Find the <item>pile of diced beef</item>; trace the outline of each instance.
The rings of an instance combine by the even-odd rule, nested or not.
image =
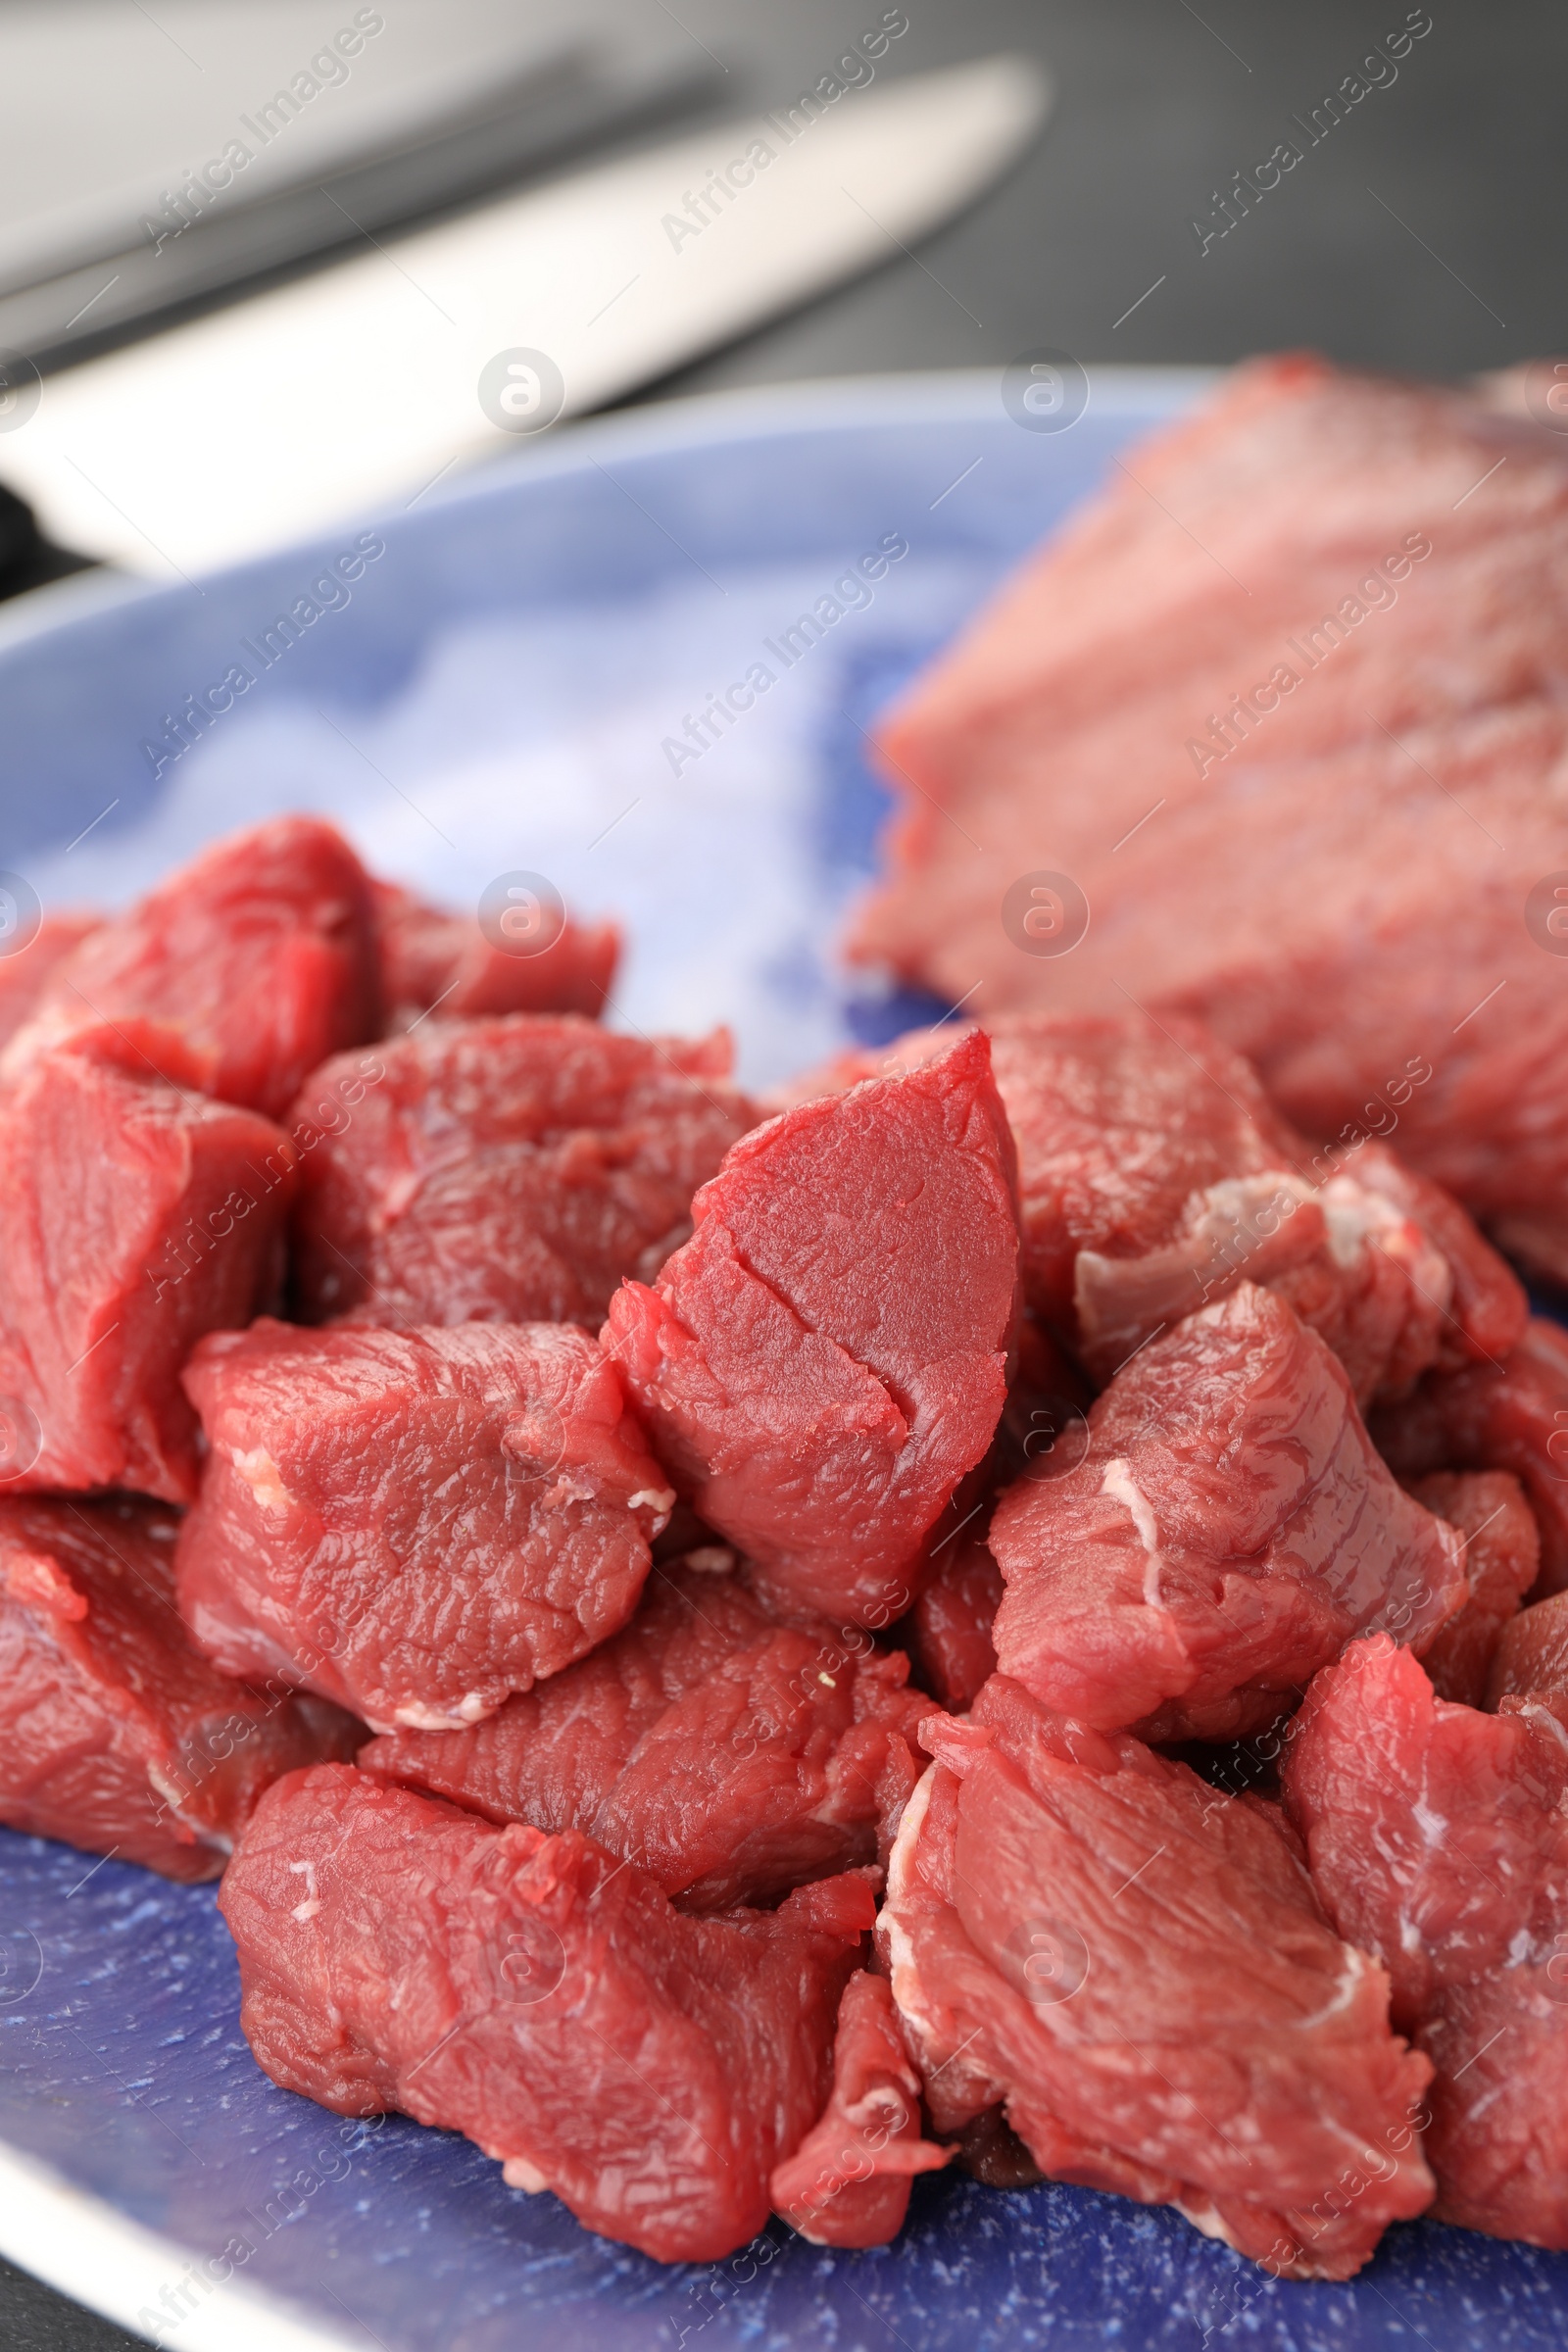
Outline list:
[[[1048,2177],[1170,2205],[1280,2276],[1348,2278],[1393,2221],[1420,2214],[1561,2248],[1568,2234],[1568,1348],[1452,1199],[1376,1141],[1321,1150],[1280,1114],[1248,1062],[1191,1018],[1023,1013],[925,1032],[800,1081],[769,1113],[730,1083],[727,1039],[650,1039],[601,1025],[614,935],[568,926],[544,957],[520,957],[368,875],[329,827],[299,817],[220,845],[120,919],[54,921],[0,970],[0,1820],[190,1880],[221,1874],[252,2049],[274,2081],[353,2117],[393,2109],[469,2135],[520,2192],[554,2191],[587,2226],[667,2261],[721,2257],[779,2215],[815,2243],[867,2247],[900,2230],[915,2174],[956,2164],[1001,2188]]]

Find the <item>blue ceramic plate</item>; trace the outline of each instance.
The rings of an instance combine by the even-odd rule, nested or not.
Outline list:
[[[1189,400],[1195,377],[1105,373],[1070,430],[1020,429],[989,377],[911,378],[710,401],[580,428],[369,524],[373,553],[346,588],[324,569],[360,542],[360,524],[193,588],[69,582],[0,626],[0,862],[52,905],[130,896],[214,834],[289,808],[329,811],[379,868],[460,904],[514,870],[545,873],[577,910],[622,913],[633,940],[617,1012],[647,1029],[734,1025],[746,1077],[765,1082],[856,1037],[883,1038],[922,1010],[840,970],[833,950],[847,906],[871,873],[885,800],[863,760],[872,715],[1020,555],[1098,480],[1117,447]],[[1272,2282],[1172,2215],[1062,2186],[1001,2194],[947,2176],[919,2182],[899,2243],[858,2256],[815,2251],[778,2227],[729,2263],[671,2271],[583,2231],[552,2197],[514,2193],[466,2142],[397,2120],[349,2127],[264,2080],[239,2034],[236,1967],[211,1893],[0,1832],[0,2249],[115,2318],[185,2352],[382,2346],[384,2352],[664,2352],[831,2347],[833,2352],[1020,2352],[1026,2347],[1242,2345],[1265,2352],[1558,2352],[1568,2333],[1568,2260],[1428,2225],[1392,2230],[1371,2269],[1348,2287]],[[172,719],[228,678],[228,706],[182,745]],[[872,587],[846,575],[878,550],[891,558]],[[748,678],[727,722],[701,715]]]

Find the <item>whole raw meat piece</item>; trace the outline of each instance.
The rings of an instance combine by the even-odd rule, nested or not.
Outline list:
[[[1234,1740],[1265,1727],[1354,1634],[1389,1627],[1418,1645],[1469,1597],[1458,1536],[1398,1488],[1370,1443],[1340,1363],[1280,1298],[1249,1283],[1142,1348],[1090,1409],[1088,1451],[1056,1472],[1050,1459],[1015,1482],[998,1501],[988,1540],[1008,1587],[993,1630],[1000,1667],[1054,1709],[1104,1730],[1136,1725],[1148,1739]]]
[[[1425,1369],[1503,1356],[1522,1337],[1528,1310],[1523,1287],[1457,1203],[1374,1138],[1318,1152],[1271,1105],[1250,1064],[1198,1020],[1126,1011],[1118,1015],[1001,1014],[988,1023],[996,1080],[1017,1147],[1024,1295],[1033,1314],[1066,1343],[1102,1384],[1152,1335],[1250,1278],[1282,1295],[1346,1363],[1359,1401],[1401,1395]],[[850,1053],[787,1090],[792,1101],[839,1091],[874,1073],[918,1066],[952,1040],[946,1027],[906,1034],[885,1054]]]
[[[680,1563],[654,1569],[637,1614],[617,1636],[466,1731],[401,1731],[371,1741],[360,1754],[362,1766],[467,1806],[496,1822],[521,1821],[552,1834],[573,1828],[640,1867],[688,1911],[775,1901],[796,1885],[877,1858],[924,1765],[915,1755],[915,1727],[930,1699],[906,1687],[907,1659],[876,1653],[862,1632],[858,1649],[776,1624],[728,1574]]]
[[[1470,1598],[1418,1651],[1438,1696],[1478,1708],[1485,1703],[1489,1678],[1499,1642],[1539,1575],[1540,1539],[1536,1521],[1517,1479],[1507,1472],[1437,1473],[1410,1482],[1409,1492],[1428,1509],[1459,1532]]]
[[[35,933],[24,948],[0,955],[0,1047],[4,1047],[22,1024],[28,1019],[56,968],[98,926],[102,918],[89,914],[44,914]]]
[[[197,1422],[178,1378],[189,1348],[206,1332],[246,1323],[276,1288],[282,1273],[282,1230],[295,1179],[295,1152],[283,1133],[255,1112],[207,1100],[193,1089],[197,1074],[175,1034],[138,1020],[79,1033],[45,1054],[7,1089],[0,1128],[0,1476],[12,1490],[124,1488],[178,1501],[195,1494]]]
[[[394,1029],[407,1027],[427,1012],[444,1019],[523,1011],[567,1011],[599,1016],[611,992],[622,942],[613,923],[583,925],[566,918],[551,944],[534,954],[512,953],[492,942],[474,917],[443,910],[398,885],[376,880],[371,887],[381,996]]]
[[[572,1831],[555,1838],[520,1824],[498,1830],[473,1815],[347,1767],[325,1766],[279,1781],[263,1800],[226,1874],[220,1901],[239,1950],[244,2033],[270,2078],[341,2113],[362,2116],[393,2108],[469,2136],[520,2189],[555,2191],[583,2225],[665,2261],[713,2261],[748,2242],[767,2222],[770,2173],[811,2127],[829,2092],[834,2010],[875,1908],[864,1875],[831,1878],[791,1895],[778,1910],[697,1920],[676,1913],[652,1880]]]
[[[179,1516],[159,1504],[125,1498],[97,1502],[32,1497],[0,1499],[0,1820],[13,1829],[136,1862],[182,1882],[217,1877],[262,1791],[282,1773],[318,1759],[351,1757],[364,1728],[329,1703],[282,1689],[252,1690],[218,1673],[189,1643],[175,1607],[172,1560]]]
[[[854,947],[986,1018],[1013,1008],[1198,1015],[1255,1062],[1271,1098],[1313,1139],[1395,1132],[1400,1153],[1544,1262],[1568,1266],[1568,1001],[1559,955],[1568,876],[1557,792],[1568,751],[1568,443],[1463,391],[1343,373],[1308,356],[1249,364],[1176,426],[1115,458],[1105,489],[1036,556],[906,696],[881,730],[885,771],[899,802],[891,877],[859,918]],[[1432,1072],[1398,1101],[1412,1069]]]
[[[1507,1696],[1542,1698],[1568,1716],[1568,1594],[1556,1593],[1523,1610],[1504,1626],[1494,1653],[1486,1696],[1487,1707],[1496,1710]]]
[[[195,1642],[226,1672],[255,1679],[275,1674],[352,1708],[378,1731],[404,1725],[452,1730],[473,1723],[616,1631],[632,1613],[673,1496],[629,1414],[617,1371],[591,1337],[570,1327],[475,1325],[403,1333],[351,1327],[314,1333],[265,1319],[243,1334],[220,1335],[194,1349],[183,1378],[208,1439],[200,1497],[181,1531],[177,1556],[180,1605]]]
[[[1383,1962],[1392,1979],[1394,2019],[1435,2063],[1425,2150],[1440,2184],[1435,2216],[1464,2227],[1560,2249],[1568,2245],[1568,1733],[1548,1708],[1514,1698],[1495,1716],[1439,1699],[1418,1661],[1381,1636],[1352,1645],[1313,1683],[1291,1740],[1284,1773],[1288,1803],[1306,1840],[1314,1886],[1338,1930]]]
[[[1554,1323],[1533,1317],[1519,1345],[1500,1361],[1474,1364],[1454,1374],[1430,1374],[1407,1399],[1375,1411],[1369,1422],[1376,1444],[1398,1474],[1411,1479],[1441,1469],[1503,1469],[1517,1475],[1537,1516],[1541,1544],[1540,1591],[1544,1594],[1568,1588],[1568,1335]]]
[[[943,2168],[956,2152],[921,2138],[920,2078],[910,2060],[887,1979],[857,1970],[841,1997],[834,2047],[834,2082],[827,2108],[800,2146],[772,2173],[771,2193],[775,2209],[811,2243],[859,2248],[890,2242],[904,2226],[914,2175]]]
[[[1105,1737],[1052,1714],[1001,1675],[982,1692],[967,1722],[928,1719],[921,1738],[937,1759],[906,1812],[893,1855],[877,1937],[939,2136],[1004,2103],[1007,2120],[1048,2176],[1177,2208],[1278,2276],[1348,2278],[1366,2261],[1388,2221],[1421,2212],[1434,2190],[1417,2142],[1419,2104],[1432,2069],[1390,2031],[1388,1974],[1329,1929],[1279,1809],[1261,1798],[1226,1796],[1129,1736]]]
[[[701,1517],[824,1613],[884,1625],[906,1607],[922,1580],[922,1545],[958,1483],[985,1455],[1003,1408],[1018,1301],[1012,1150],[984,1037],[969,1036],[921,1069],[788,1111],[744,1137],[693,1201],[694,1237],[667,1260],[654,1290],[629,1279],[614,1296],[604,1331],[659,1451]]]
[[[305,1157],[295,1225],[297,1299],[308,1321],[353,1309],[358,1320],[388,1325],[582,1320],[597,1328],[623,1274],[656,1275],[667,1252],[690,1234],[690,1199],[755,1118],[750,1105],[727,1081],[732,1052],[726,1032],[696,1042],[616,1035],[577,1016],[436,1022],[377,1049],[384,1076],[334,1122],[322,1111],[320,1147]],[[347,1092],[354,1056],[345,1054],[318,1070],[294,1108],[297,1127]]]
[[[57,1041],[95,1023],[143,1018],[179,1031],[205,1092],[280,1120],[309,1072],[332,1053],[376,1036],[380,1017],[368,876],[337,830],[314,817],[281,817],[218,842],[137,903],[127,913],[93,930],[55,969],[29,1019],[18,1029],[0,1061],[0,1075],[15,1076]]]

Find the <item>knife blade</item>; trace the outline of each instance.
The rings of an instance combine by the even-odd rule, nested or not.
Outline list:
[[[191,577],[395,502],[412,503],[457,467],[613,399],[901,250],[973,198],[1017,156],[1048,111],[1051,85],[1032,61],[1003,57],[822,98],[814,91],[772,113],[731,121],[381,244],[283,287],[39,380],[17,362],[0,380],[0,474],[31,504],[50,537],[154,577]]]
[[[566,166],[631,132],[650,132],[711,97],[717,69],[663,62],[627,74],[581,42],[533,61],[421,119],[369,141],[329,174],[285,180],[181,226],[177,213],[160,216],[157,238],[98,247],[48,273],[0,281],[0,349],[29,360],[43,374],[204,309],[250,295],[279,278],[520,181]]]

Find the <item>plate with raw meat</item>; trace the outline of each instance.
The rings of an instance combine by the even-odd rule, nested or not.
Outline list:
[[[1524,377],[1461,397],[1273,361],[1236,375],[1067,371],[1048,355],[1032,372],[795,388],[602,421],[201,585],[67,581],[0,621],[0,2250],[159,2344],[227,2352],[643,2352],[644,2347],[1267,2346],[1281,2352],[1546,2352],[1568,2324],[1568,1347],[1521,1287],[1567,1274],[1566,454]]]

